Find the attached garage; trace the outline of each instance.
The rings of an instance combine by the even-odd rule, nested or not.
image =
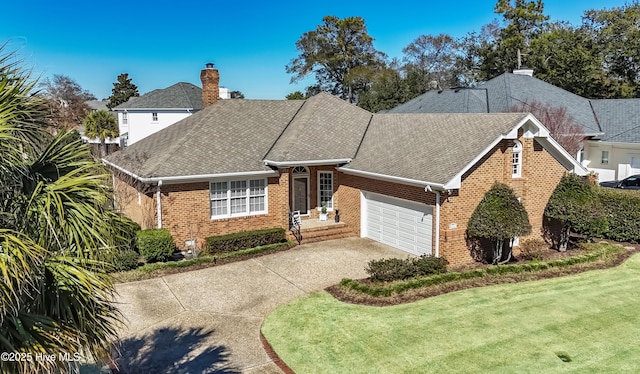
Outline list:
[[[369,192],[362,192],[361,223],[361,235],[368,238],[405,251],[415,255],[432,254],[432,233],[433,207],[428,205],[394,198]]]

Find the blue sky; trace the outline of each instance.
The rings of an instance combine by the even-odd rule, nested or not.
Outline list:
[[[294,44],[304,32],[314,29],[326,15],[363,17],[377,49],[392,57],[402,58],[402,49],[419,35],[447,33],[457,37],[476,30],[496,17],[492,10],[496,1],[403,1],[394,6],[394,2],[329,0],[316,2],[262,1],[213,1],[209,0],[155,1],[120,0],[101,2],[68,0],[64,2],[34,0],[27,2],[11,1],[3,5],[4,16],[0,25],[0,41],[8,41],[7,50],[17,50],[27,67],[31,67],[36,75],[46,78],[58,73],[69,76],[100,99],[108,97],[118,74],[127,72],[142,94],[154,89],[167,87],[182,80],[200,86],[199,73],[206,62],[214,62],[221,74],[221,85],[243,92],[248,99],[283,99],[286,94],[303,88],[312,81],[290,84],[290,75],[285,72],[285,65],[298,54]],[[553,20],[566,20],[578,25],[585,10],[609,8],[624,5],[624,0],[589,0],[577,1],[545,0],[545,12]]]

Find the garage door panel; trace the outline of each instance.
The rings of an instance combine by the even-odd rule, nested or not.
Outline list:
[[[417,203],[391,198],[386,196],[368,193],[364,193],[365,201],[365,208],[363,212],[363,222],[366,226],[365,235],[372,239],[414,254],[430,254],[432,244],[431,240],[432,224],[432,207]]]

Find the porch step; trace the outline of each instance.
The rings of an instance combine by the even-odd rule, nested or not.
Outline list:
[[[354,236],[354,234],[345,223],[340,223],[324,226],[306,228],[302,227],[301,230],[302,240],[301,244],[344,238]]]

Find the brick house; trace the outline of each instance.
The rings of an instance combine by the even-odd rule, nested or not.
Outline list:
[[[171,231],[179,247],[204,237],[254,229],[276,227],[289,228],[289,211],[299,211],[314,221],[324,202],[332,216],[339,210],[341,222],[351,235],[370,238],[414,254],[426,253],[445,257],[454,265],[472,261],[464,236],[467,220],[487,190],[497,181],[510,185],[526,207],[533,227],[532,236],[540,237],[543,210],[556,184],[567,171],[585,175],[587,171],[554,141],[537,119],[525,113],[483,114],[373,114],[323,92],[306,100],[229,100],[216,102],[195,114],[103,159],[114,172],[117,207],[146,227],[165,227]]]

